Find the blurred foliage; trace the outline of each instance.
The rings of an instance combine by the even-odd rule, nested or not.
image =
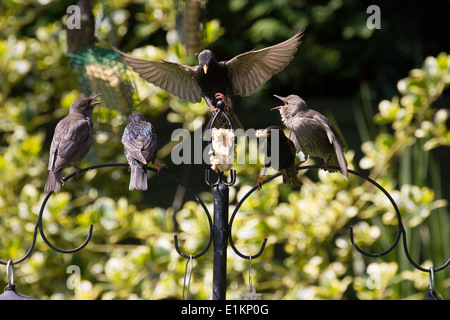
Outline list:
[[[445,93],[450,81],[450,58],[441,45],[448,29],[443,27],[441,32],[428,32],[444,11],[440,2],[427,11],[418,5],[408,5],[396,11],[401,4],[382,3],[382,30],[371,30],[366,27],[366,4],[359,1],[328,0],[312,4],[293,0],[230,0],[226,2],[208,2],[203,17],[204,46],[212,48],[219,59],[227,59],[243,51],[274,44],[290,36],[303,25],[308,29],[296,57],[289,67],[266,84],[251,97],[236,99],[237,112],[248,127],[261,128],[280,120],[267,110],[273,105],[272,94],[298,93],[318,102],[320,110],[339,123],[348,146],[346,156],[351,169],[365,172],[390,192],[399,207],[408,237],[408,247],[414,260],[426,268],[441,266],[450,255],[450,230],[446,196],[445,155],[450,139]],[[150,172],[148,192],[128,192],[129,173],[124,166],[90,171],[69,181],[59,194],[51,196],[44,210],[43,223],[47,236],[58,247],[70,249],[83,241],[90,224],[95,225],[91,243],[79,253],[66,255],[52,251],[40,238],[30,258],[14,268],[19,292],[42,299],[181,299],[186,261],[174,250],[173,235],[178,234],[182,251],[197,253],[207,244],[209,227],[203,210],[189,193],[180,198],[176,183]],[[354,175],[347,182],[338,174],[320,171],[300,172],[302,188],[284,185],[279,177],[250,196],[240,209],[233,225],[233,243],[245,254],[255,254],[265,237],[269,240],[263,255],[252,262],[253,286],[268,299],[422,299],[428,288],[428,274],[415,270],[405,258],[401,244],[388,255],[375,259],[364,258],[350,245],[347,226],[353,225],[357,244],[368,252],[381,252],[395,240],[397,223],[394,210],[384,195]],[[37,217],[45,196],[42,192],[47,175],[48,151],[56,123],[67,114],[70,104],[79,94],[79,82],[69,66],[64,26],[68,1],[17,1],[9,0],[0,2],[0,254],[2,261],[21,258],[29,248]],[[180,42],[177,22],[182,1],[152,0],[106,1],[113,21],[116,44],[121,50],[140,57],[180,62],[192,65],[197,62]],[[202,182],[204,166],[171,165],[170,153],[174,144],[169,135],[177,128],[196,129],[195,124],[209,119],[206,103],[187,104],[134,75],[142,111],[155,126],[159,136],[158,158],[168,165],[166,170],[193,185],[212,213],[212,193]],[[110,137],[99,132],[82,166],[125,161],[119,135]],[[212,253],[211,249],[205,256],[195,260],[189,299],[212,299]],[[240,258],[230,249],[228,253],[228,299],[238,299],[248,283],[248,262]],[[237,183],[230,190],[230,211],[255,183],[262,164],[237,164]],[[343,118],[347,113],[323,106],[318,98],[326,97],[335,104],[348,96],[356,104],[354,118]],[[450,297],[450,273],[448,269],[435,274],[437,291],[445,298]],[[419,26],[414,19],[415,10],[433,20]],[[105,47],[110,30],[102,25],[98,38]],[[124,123],[111,123],[111,132],[122,132]],[[94,1],[94,15],[102,14],[101,2]],[[79,266],[80,275],[70,272],[69,266]],[[6,275],[2,272],[0,287],[6,285]],[[404,27],[396,29],[396,23],[405,23]]]

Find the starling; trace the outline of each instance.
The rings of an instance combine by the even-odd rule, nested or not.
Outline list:
[[[278,126],[270,126],[263,130],[258,130],[256,134],[257,138],[266,137],[266,156],[272,158],[272,146],[278,147],[275,151],[278,151],[278,164],[276,168],[272,162],[266,162],[263,172],[265,174],[266,169],[271,166],[275,169],[282,172],[283,176],[283,183],[291,183],[299,187],[301,184],[297,176],[297,170],[293,170],[287,171],[288,169],[295,168],[296,164],[295,162],[297,153],[293,142],[286,137],[282,129]],[[256,184],[259,190],[262,186],[262,178],[265,176],[262,174]],[[276,137],[275,132],[277,135],[279,140],[272,140],[272,137]]]
[[[86,156],[92,144],[93,138],[93,120],[92,115],[94,106],[103,101],[94,101],[99,95],[91,97],[81,97],[74,100],[70,107],[69,114],[58,123],[55,129],[50,149],[49,163],[48,165],[49,175],[44,190],[45,193],[53,192],[58,193],[61,187],[65,183],[62,179],[62,171],[68,166],[74,166],[78,172],[79,168],[76,165]]]
[[[80,29],[68,22],[71,20],[71,19],[75,19],[78,17],[74,16],[77,12],[75,11],[70,14],[67,19],[68,21],[66,28],[67,38],[68,53],[75,53],[79,49],[92,45],[96,42],[95,33],[95,20],[89,0],[81,0],[77,2],[76,6],[78,6],[80,10]]]
[[[218,62],[211,50],[203,50],[198,56],[199,65],[193,67],[162,60],[152,60],[135,57],[119,51],[127,64],[145,80],[182,99],[194,103],[200,103],[203,96],[213,113],[217,111],[216,106],[218,100],[223,100],[225,104],[224,110],[231,121],[234,129],[243,128],[235,114],[232,105],[234,95],[249,96],[274,75],[283,70],[292,60],[303,35],[303,28],[291,38],[276,45],[258,50],[249,51],[238,55],[230,60]],[[218,128],[229,128],[228,123],[224,117],[219,116],[218,123],[213,125]]]
[[[283,123],[291,130],[289,138],[292,140],[296,148],[296,152],[302,151],[307,159],[309,155],[322,158],[324,162],[322,169],[330,172],[334,172],[337,170],[329,169],[328,165],[340,167],[343,176],[348,180],[348,175],[347,162],[345,158],[343,150],[344,144],[338,133],[332,124],[325,116],[314,110],[308,109],[305,101],[297,95],[290,95],[284,98],[276,95],[274,96],[285,102],[283,106],[272,108],[280,111]]]
[[[130,115],[128,124],[126,127],[122,136],[122,143],[124,146],[124,152],[130,167],[131,173],[130,177],[129,190],[147,190],[147,164],[154,161],[157,150],[157,135],[151,123],[146,121],[143,114],[137,112]],[[155,164],[159,173],[160,167],[165,167],[165,164]]]

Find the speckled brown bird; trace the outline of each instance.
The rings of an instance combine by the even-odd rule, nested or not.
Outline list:
[[[147,165],[155,160],[157,149],[157,136],[154,128],[151,123],[146,121],[142,113],[136,112],[130,115],[128,124],[124,130],[121,141],[124,146],[124,152],[130,167],[130,175],[129,190],[147,190],[148,186],[147,179]],[[166,165],[157,163],[155,165],[158,171]]]
[[[330,121],[320,113],[312,109],[308,109],[305,101],[297,95],[290,95],[286,97],[275,96],[284,102],[283,106],[272,108],[273,109],[279,110],[283,122],[287,128],[291,130],[289,138],[293,141],[297,152],[302,151],[306,157],[311,156],[323,158],[324,162],[322,169],[331,172],[335,172],[336,170],[327,168],[329,165],[340,167],[343,176],[348,180],[348,175],[347,162],[343,153],[344,144],[338,133]]]
[[[297,186],[301,185],[297,175],[298,170],[295,170],[296,165],[296,155],[297,153],[293,142],[286,137],[281,127],[277,126],[270,126],[263,130],[257,130],[256,135],[257,138],[266,137],[266,157],[272,159],[277,156],[272,154],[272,146],[278,154],[278,159],[277,163],[272,163],[272,161],[266,161],[262,174],[256,184],[259,190],[262,186],[262,180],[268,167],[272,167],[274,169],[282,172],[284,183],[291,183]],[[294,170],[286,171],[289,169],[294,169]]]
[[[58,123],[55,129],[50,149],[49,163],[48,165],[49,175],[44,190],[45,193],[52,192],[58,193],[64,182],[62,178],[62,172],[68,166],[73,166],[78,170],[77,164],[86,156],[91,147],[93,139],[93,120],[92,115],[94,107],[103,101],[94,101],[99,95],[91,97],[81,97],[74,100],[71,104],[69,114]]]
[[[199,66],[187,66],[179,63],[175,63],[162,60],[154,60],[138,58],[114,49],[122,55],[126,63],[145,80],[182,99],[194,103],[199,103],[204,98],[213,113],[217,111],[216,104],[219,99],[225,102],[225,111],[232,122],[233,129],[243,128],[233,109],[233,95],[249,96],[274,75],[283,70],[292,60],[303,35],[303,29],[301,29],[293,37],[279,44],[259,50],[253,50],[240,54],[229,60],[218,62],[211,50],[203,50],[198,56]],[[219,116],[213,127],[228,128],[228,124],[224,116]]]

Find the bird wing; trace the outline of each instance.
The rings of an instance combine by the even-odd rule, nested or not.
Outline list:
[[[344,144],[340,137],[338,133],[330,121],[326,118],[322,116],[314,116],[314,118],[324,131],[325,131],[329,141],[333,146],[343,175],[348,179],[348,175],[347,162],[345,158],[343,148]]]
[[[130,132],[127,127],[122,137],[122,142],[128,154],[140,162],[146,164],[154,158],[156,151],[156,145],[157,143],[156,136],[153,132],[149,132],[149,134],[135,134],[134,132]]]
[[[238,55],[225,63],[230,74],[234,93],[243,96],[249,96],[274,75],[284,69],[290,62],[293,58],[302,37],[304,29],[302,28],[299,32],[289,39],[283,42],[273,46],[258,50],[249,51]]]
[[[89,120],[85,118],[76,120],[65,118],[56,126],[54,135],[51,146],[50,155],[50,159],[48,168],[49,170],[58,171],[64,169],[65,166],[72,163],[77,159],[84,157],[90,147],[89,139],[92,139],[91,124]]]
[[[157,137],[153,127],[154,126],[148,125],[148,135],[145,137],[143,145],[142,154],[145,159],[146,159],[147,163],[155,161],[154,160],[156,155],[157,147]]]
[[[291,130],[290,133],[289,138],[293,143],[297,154],[298,153],[301,151],[302,151],[300,144],[296,135],[295,132]]]
[[[297,153],[297,149],[294,143],[291,139],[289,139],[287,140],[290,150],[290,152],[293,156],[294,154],[294,160]]]
[[[197,67],[192,67],[177,63],[170,62],[162,60],[155,60],[139,58],[122,52],[115,48],[113,48],[116,52],[120,53],[122,57],[128,65],[144,79],[148,82],[153,84],[170,93],[192,103],[197,103],[201,102],[202,96],[201,90],[196,80],[193,76]]]

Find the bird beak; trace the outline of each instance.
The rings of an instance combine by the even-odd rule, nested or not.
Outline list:
[[[103,101],[91,101],[90,104],[90,106],[94,106],[100,103],[103,103]],[[93,99],[94,100],[102,94],[98,94],[92,97]]]
[[[205,64],[203,67],[204,74],[207,74],[208,68],[207,64],[206,66]]]
[[[269,132],[266,130],[257,130],[255,134],[256,137],[258,138],[267,137],[269,136]]]
[[[98,104],[103,103],[103,101],[95,101],[94,103],[94,101],[90,103],[90,106],[94,106]]]
[[[285,104],[282,106],[275,107],[271,109],[269,110],[279,110],[283,108],[283,107],[287,107],[286,106]],[[275,97],[279,99],[285,103],[285,102],[283,97],[276,95],[274,95]]]

